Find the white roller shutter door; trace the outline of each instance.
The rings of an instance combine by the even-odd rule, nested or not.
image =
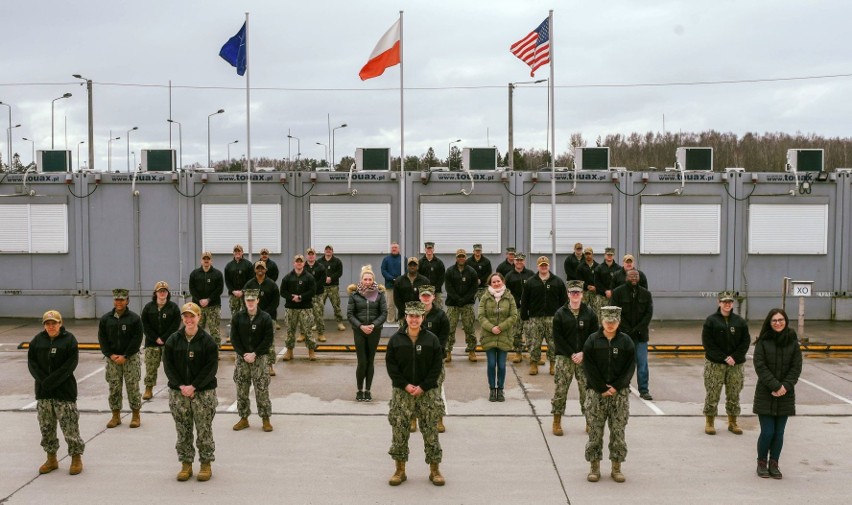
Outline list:
[[[321,252],[325,245],[332,245],[336,254],[379,254],[388,250],[391,239],[391,205],[387,203],[311,203],[310,209],[311,217],[311,246]]]
[[[420,240],[417,247],[421,249],[425,241],[435,242],[435,253],[454,254],[457,249],[465,249],[470,255],[473,244],[482,244],[484,254],[501,254],[501,239],[502,219],[500,203],[423,203],[420,207]]]
[[[26,253],[45,254],[68,253],[68,220],[66,204],[2,204],[0,208],[0,252],[7,253]]]
[[[641,217],[640,250],[641,254],[694,254],[707,255],[720,253],[721,231],[721,204],[690,204],[678,203],[676,204],[642,204],[641,209]]]
[[[234,244],[241,244],[244,248],[248,249],[247,204],[203,204],[202,209],[202,250],[211,252],[215,254],[231,254]],[[271,254],[281,254],[281,207],[277,204],[252,204],[252,236],[253,253],[257,254],[261,248],[265,247],[269,249]]]
[[[749,211],[748,254],[820,255],[827,254],[828,234],[828,204],[750,204]]]
[[[597,252],[602,253],[604,248],[612,246],[612,230],[611,203],[564,203],[556,205],[556,223],[557,253],[571,252],[575,242],[582,242],[585,247],[591,247]],[[531,208],[531,222],[530,253],[552,253],[551,224],[552,219],[550,203],[532,203]]]

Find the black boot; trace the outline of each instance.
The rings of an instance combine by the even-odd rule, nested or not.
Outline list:
[[[778,466],[778,461],[770,458],[768,466],[768,472],[770,476],[774,479],[782,479],[782,474]]]
[[[502,387],[497,389],[496,398],[498,402],[503,402],[506,400],[505,399]]]
[[[770,475],[768,470],[767,463],[767,459],[757,459],[757,467],[756,472],[759,477],[764,478],[769,478]]]
[[[492,402],[496,402],[497,400],[497,391],[495,388],[491,388],[490,391],[489,401]]]

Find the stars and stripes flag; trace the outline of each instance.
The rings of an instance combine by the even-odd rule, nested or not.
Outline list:
[[[511,46],[510,47],[510,52],[531,67],[531,77],[534,77],[534,71],[550,62],[550,33],[549,20],[547,17],[536,29]]]

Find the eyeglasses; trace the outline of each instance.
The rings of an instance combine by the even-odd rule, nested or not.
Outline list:
[[[771,319],[771,323],[773,324],[777,324],[784,323],[785,321],[785,319],[781,318],[783,319]]]

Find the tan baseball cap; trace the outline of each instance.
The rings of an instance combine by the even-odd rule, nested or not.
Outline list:
[[[539,256],[536,261],[536,264],[539,265],[545,264],[549,265],[549,258],[546,256]]]
[[[212,259],[213,255],[212,252],[208,251],[202,252],[201,259]]]
[[[200,317],[201,315],[201,311],[200,307],[196,304],[192,302],[188,302],[182,306],[181,311],[181,315],[188,313],[194,314],[195,316]]]
[[[42,321],[44,323],[48,321],[52,321],[62,323],[62,317],[60,313],[55,310],[48,310],[43,314]]]
[[[167,282],[165,281],[158,281],[155,285],[154,289],[154,293],[162,289],[169,291],[169,286]]]

